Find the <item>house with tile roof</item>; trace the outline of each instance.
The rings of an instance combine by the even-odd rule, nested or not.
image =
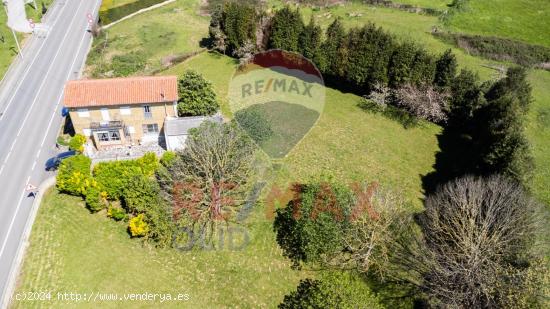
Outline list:
[[[63,105],[69,109],[69,113],[75,132],[85,135],[88,139],[99,150],[122,146],[141,145],[147,143],[157,143],[164,138],[164,125],[166,119],[173,119],[178,117],[177,110],[178,93],[176,76],[148,76],[140,77],[68,81],[65,88]]]

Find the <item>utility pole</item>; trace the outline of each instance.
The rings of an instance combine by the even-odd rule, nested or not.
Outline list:
[[[23,59],[23,55],[18,39],[14,30],[10,28],[10,30],[11,30],[15,40],[19,53],[19,57],[20,56],[22,60]],[[2,3],[5,11],[6,13],[6,15],[8,15],[7,4],[8,3],[3,1]],[[8,16],[7,18],[9,18]]]

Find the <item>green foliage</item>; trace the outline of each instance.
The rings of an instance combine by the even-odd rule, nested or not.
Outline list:
[[[301,54],[315,63],[324,63],[323,55],[321,49],[322,37],[323,33],[320,26],[316,25],[315,21],[312,17],[308,25],[304,27],[303,31],[300,33],[299,42],[299,49]]]
[[[85,200],[87,208],[92,212],[97,212],[105,208],[106,204],[104,203],[104,199],[102,198],[101,193],[96,187],[93,187],[87,190]]]
[[[323,54],[322,61],[317,64],[321,72],[330,76],[343,76],[343,69],[347,60],[345,56],[347,52],[344,47],[346,34],[345,30],[340,18],[336,18],[331,24],[326,31],[326,37],[331,39],[326,39],[321,45]]]
[[[84,146],[83,146],[86,141],[86,137],[84,135],[80,134],[76,134],[70,139],[69,144],[69,149],[72,150],[82,153],[84,150]]]
[[[299,10],[287,6],[275,12],[270,25],[263,29],[266,36],[269,48],[286,50],[300,53],[317,65],[322,74],[337,87],[363,95],[372,92],[376,85],[388,86],[395,88],[404,83],[425,84],[433,85],[436,74],[436,60],[434,56],[415,44],[409,42],[401,44],[392,35],[371,23],[359,28],[351,28],[348,32],[344,28],[340,19],[336,19],[327,29],[324,40],[321,28],[316,25],[313,16],[308,25],[305,25]],[[445,73],[441,71],[438,79],[443,78]],[[439,70],[445,70],[442,62]],[[243,47],[244,43],[235,47]],[[217,23],[213,18],[212,23]]]
[[[181,116],[193,116],[212,115],[220,108],[210,82],[206,80],[199,74],[193,71],[186,71],[178,82],[179,101],[178,102],[178,114]]]
[[[91,177],[90,171],[91,167],[91,160],[87,157],[83,155],[77,155],[63,160],[60,165],[57,177],[57,188],[62,192],[74,195],[86,196],[87,190],[91,187],[95,187],[96,183]]]
[[[102,24],[106,25],[121,19],[124,17],[129,15],[140,10],[154,5],[166,1],[164,0],[140,0],[136,1],[130,2],[124,5],[118,6],[113,8],[109,8],[106,10],[100,10],[99,15]]]
[[[413,68],[413,63],[417,48],[419,48],[416,45],[410,42],[407,42],[397,45],[391,57],[388,69],[389,86],[393,88],[397,88],[402,85],[411,82],[411,71]]]
[[[143,214],[143,220],[147,223],[148,229],[147,233],[148,238],[156,241],[158,246],[164,247],[169,245],[174,231],[175,226],[172,219],[170,210],[168,206],[160,197],[160,188],[155,179],[141,175],[136,175],[129,180],[124,190],[122,199],[124,206],[131,215]]]
[[[324,256],[342,251],[345,228],[349,225],[349,217],[353,203],[353,193],[347,188],[341,185],[324,182],[304,185],[294,185],[295,198],[285,207],[277,210],[274,225],[277,242],[283,250],[283,255],[289,257],[293,262],[295,267],[299,266],[300,262],[309,263],[322,263]]]
[[[127,160],[108,162],[102,162],[97,164],[94,168],[93,175],[100,188],[107,193],[107,198],[115,200],[121,198],[124,190],[132,178],[136,176],[153,176],[159,165],[158,161],[154,153],[148,153],[141,158],[134,160]]]
[[[107,212],[108,217],[113,218],[115,221],[119,221],[123,220],[127,218],[127,215],[123,208],[113,206],[109,206]]]
[[[129,179],[123,190],[122,198],[124,203],[124,205],[128,212],[135,215],[141,213],[145,213],[149,207],[150,207],[154,204],[159,202],[159,188],[155,181],[142,175],[135,175]]]
[[[380,309],[384,308],[377,297],[370,289],[363,279],[357,274],[346,272],[331,271],[322,274],[318,280],[307,279],[301,280],[296,290],[285,296],[283,302],[279,304],[278,308],[283,309],[314,308],[352,309],[359,308]]]
[[[223,7],[220,20],[214,20],[211,23],[212,26],[219,26],[223,31],[227,37],[228,48],[233,52],[244,45],[248,42],[255,43],[256,41],[256,26],[258,18],[255,7],[247,3],[236,1],[228,1]],[[216,13],[213,17],[217,17]]]
[[[144,69],[146,64],[146,58],[145,54],[141,51],[133,51],[126,54],[119,55],[115,55],[112,59],[111,68],[115,77],[125,77]]]
[[[162,166],[167,167],[168,167],[174,163],[174,159],[175,161],[177,159],[177,155],[175,152],[171,151],[165,151],[159,161]]]
[[[447,51],[440,56],[436,62],[436,70],[434,82],[437,86],[442,87],[450,87],[453,80],[456,75],[457,66],[457,61],[455,56],[449,48]]]
[[[512,61],[520,65],[531,66],[543,63],[550,62],[550,48],[538,45],[534,45],[514,40],[498,37],[485,36],[454,33],[444,33],[442,32],[433,34],[443,41],[454,45],[460,48],[467,49],[467,52],[477,56],[499,61]]]
[[[135,217],[131,218],[129,222],[128,229],[132,237],[141,237],[146,236],[149,232],[149,225],[145,222],[144,215],[145,214],[140,214]]]
[[[480,84],[477,75],[467,71],[462,71],[453,81],[451,88],[451,102],[447,125],[439,138],[441,152],[436,157],[435,171],[425,177],[424,182],[428,192],[436,189],[437,185],[467,174],[479,175],[504,174],[522,183],[526,184],[533,166],[528,143],[523,133],[524,119],[531,100],[530,87],[526,80],[525,70],[520,68],[510,68],[506,77],[492,84],[488,83]]]
[[[300,52],[299,43],[301,34],[304,28],[302,17],[298,9],[294,10],[287,6],[284,7],[284,8],[276,12],[272,19],[271,32],[269,39],[269,47],[273,49],[282,49],[288,51]]]

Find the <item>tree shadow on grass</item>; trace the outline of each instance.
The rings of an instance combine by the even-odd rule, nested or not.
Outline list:
[[[316,122],[320,115],[317,111],[309,109],[301,105],[277,101],[260,104],[256,104],[235,112],[235,119],[239,124],[257,144],[261,148],[273,159],[284,158],[301,139],[306,135]]]
[[[393,106],[389,105],[382,107],[373,102],[366,100],[362,100],[356,105],[360,108],[367,112],[381,115],[387,118],[395,121],[399,123],[406,129],[413,128],[419,126],[420,122],[418,118],[403,110]]]

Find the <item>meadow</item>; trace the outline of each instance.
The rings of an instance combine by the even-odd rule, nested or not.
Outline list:
[[[30,241],[30,245],[19,282],[18,291],[49,291],[152,292],[190,293],[189,302],[161,304],[167,307],[237,307],[242,308],[275,307],[290,290],[294,289],[300,278],[316,276],[314,271],[292,270],[276,244],[269,213],[265,209],[265,202],[261,199],[244,225],[250,234],[250,244],[242,251],[196,251],[183,252],[173,249],[153,249],[128,236],[124,225],[107,219],[104,213],[90,215],[80,199],[60,194],[53,189],[46,197],[39,211]],[[421,176],[431,171],[438,150],[437,135],[442,128],[427,122],[407,129],[397,121],[359,108],[362,98],[327,87],[325,107],[317,124],[281,162],[280,169],[269,178],[270,183],[284,188],[291,182],[330,177],[345,183],[356,181],[376,181],[404,196],[413,212],[420,210],[422,197]],[[179,0],[176,3],[123,22],[107,31],[112,39],[105,50],[106,58],[138,48],[148,48],[147,68],[132,74],[146,74],[151,68],[162,68],[158,61],[169,55],[201,50],[199,42],[207,34],[208,18],[199,15],[199,1]],[[319,11],[304,9],[306,20],[312,15],[325,27],[337,16],[341,16],[347,27],[358,26],[371,21],[403,39],[417,42],[433,53],[439,53],[449,48],[453,49],[461,67],[475,70],[485,80],[498,77],[500,73],[488,67],[509,65],[471,56],[436,39],[430,33],[431,27],[439,22],[436,17],[353,3]],[[530,70],[529,77],[534,99],[529,112],[526,129],[536,166],[533,177],[532,190],[541,201],[550,204],[550,151],[550,71]],[[211,81],[221,103],[223,116],[230,119],[233,115],[227,100],[228,86],[238,62],[226,56],[205,51],[158,74],[179,75],[188,70],[195,70]],[[88,60],[88,71],[97,70],[98,58],[92,54]],[[44,306],[39,303],[14,303],[15,308],[28,308]],[[73,302],[55,302],[50,305],[57,307],[73,307]],[[131,301],[125,307],[138,308],[148,304]],[[78,304],[84,307],[97,307],[97,302]],[[102,307],[117,307],[117,303],[103,302]],[[164,40],[163,36],[173,32],[173,40]],[[361,16],[349,17],[359,11]],[[262,193],[267,194],[269,186]]]

